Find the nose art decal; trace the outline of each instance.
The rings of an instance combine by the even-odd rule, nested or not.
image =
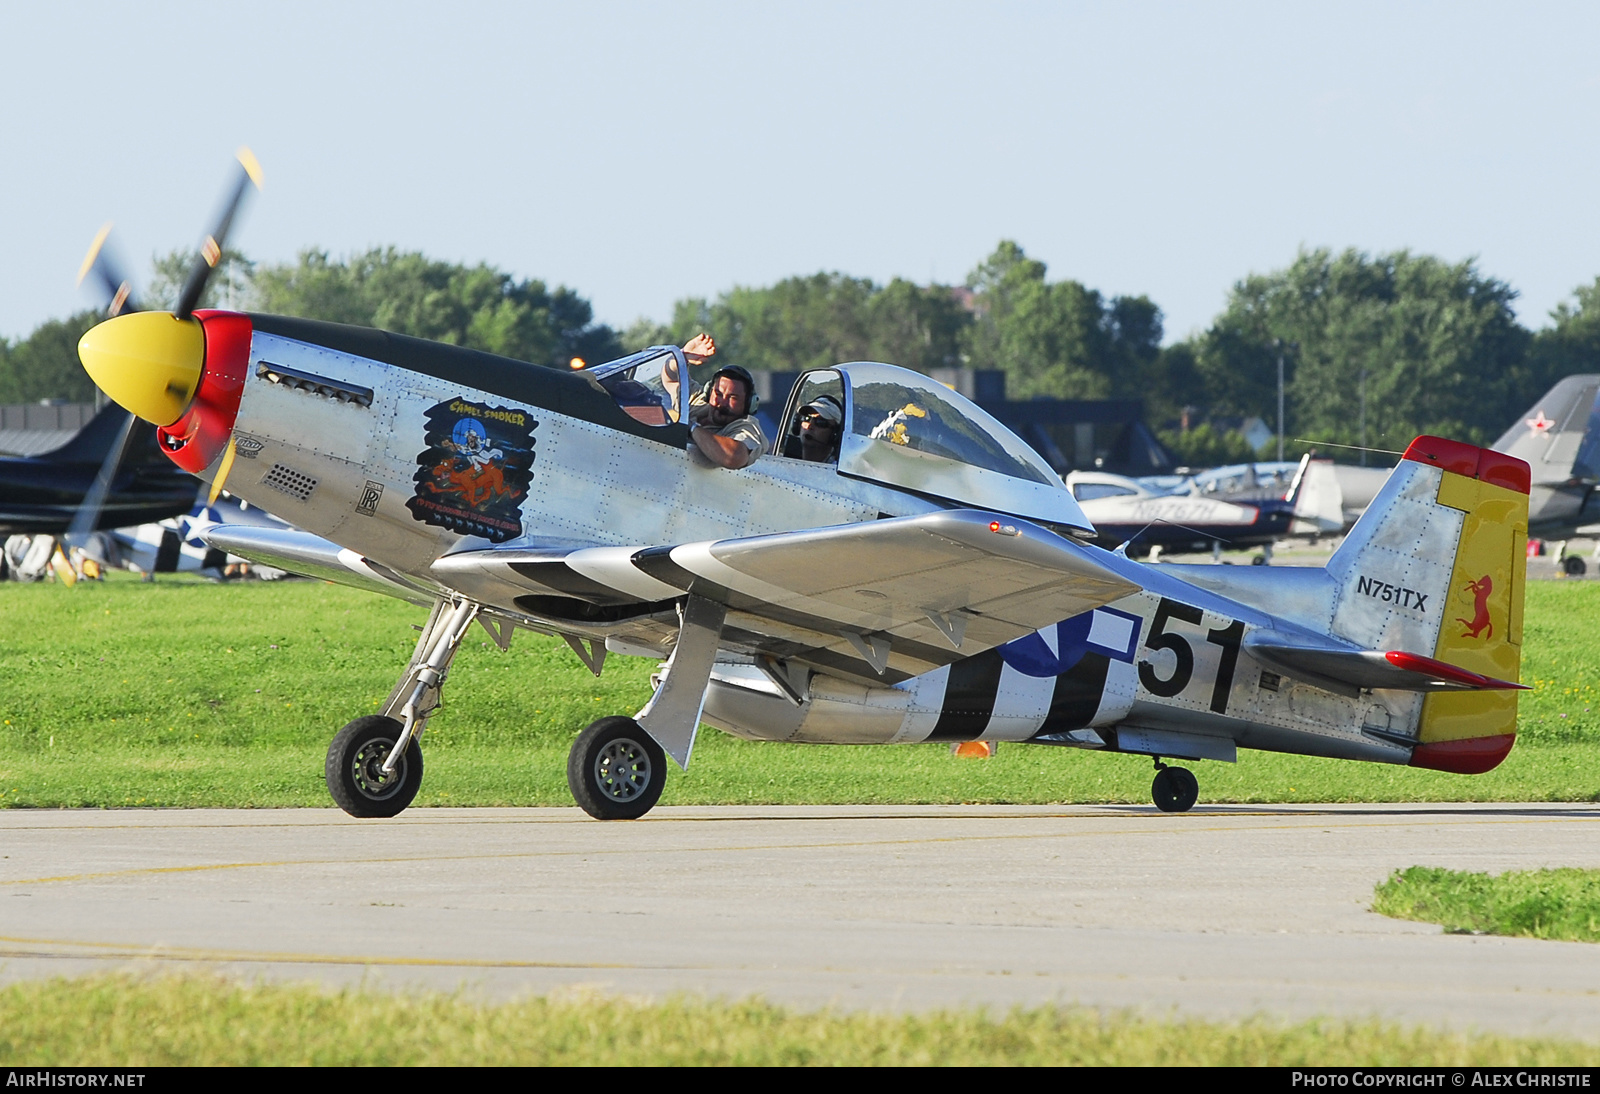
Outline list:
[[[501,543],[522,534],[521,507],[528,494],[534,451],[533,431],[539,424],[522,409],[496,407],[455,399],[435,405],[427,412],[426,449],[418,455],[414,496],[405,503],[418,521]]]

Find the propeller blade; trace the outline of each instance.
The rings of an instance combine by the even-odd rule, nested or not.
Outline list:
[[[219,468],[208,495],[207,506],[214,505],[223,491],[228,476],[233,466],[236,454],[236,444],[234,439],[230,438],[227,448],[222,458]]]
[[[130,280],[123,273],[121,264],[114,259],[107,244],[113,223],[107,222],[96,235],[80,267],[77,283],[80,287],[91,274],[99,285],[107,316],[114,317],[125,312],[140,310],[132,299]]]
[[[83,547],[98,524],[112,482],[118,470],[135,421],[135,416],[129,412],[117,437],[108,451],[90,488],[76,511],[62,540],[70,547]]]
[[[230,195],[225,203],[215,228],[207,235],[201,246],[199,254],[181,290],[175,310],[178,319],[188,318],[198,305],[211,275],[222,256],[232,222],[252,184],[257,189],[261,189],[262,177],[259,163],[247,147],[241,147],[236,155],[242,168]]]

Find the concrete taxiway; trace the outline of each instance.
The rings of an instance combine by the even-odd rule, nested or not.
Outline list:
[[[1165,816],[1148,807],[661,807],[642,822],[599,824],[573,809],[414,809],[392,821],[356,821],[334,811],[0,811],[0,979],[35,978],[131,967],[401,988],[416,985],[500,998],[582,985],[630,995],[760,996],[787,1005],[910,1009],[1060,1003],[1209,1017],[1336,1015],[1600,1040],[1600,945],[1443,934],[1436,926],[1391,920],[1368,912],[1373,886],[1395,869],[1416,864],[1489,871],[1555,866],[1600,867],[1600,807],[1531,805],[1361,805],[1309,807],[1201,806],[1188,815]]]

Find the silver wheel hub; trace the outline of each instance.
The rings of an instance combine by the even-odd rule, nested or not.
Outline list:
[[[604,796],[615,802],[626,803],[636,800],[650,784],[653,772],[649,755],[638,742],[624,738],[608,742],[596,756],[593,767],[595,785]]]
[[[379,739],[369,741],[356,751],[351,760],[352,781],[363,796],[373,800],[383,800],[396,794],[404,784],[407,771],[406,759],[402,756],[391,774],[385,775],[382,770],[382,766],[393,748],[393,741]]]

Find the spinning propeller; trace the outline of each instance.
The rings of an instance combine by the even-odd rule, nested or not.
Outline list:
[[[158,425],[158,438],[173,460],[192,472],[203,470],[215,455],[204,442],[185,452],[193,441],[215,440],[219,424],[231,433],[232,416],[206,415],[206,393],[208,348],[227,350],[229,368],[215,371],[240,372],[239,376],[216,376],[209,403],[226,402],[231,390],[235,410],[242,368],[237,360],[237,322],[211,336],[195,313],[212,274],[223,256],[227,235],[250,190],[261,186],[262,175],[259,163],[247,147],[237,152],[240,169],[212,229],[204,238],[172,312],[141,311],[132,294],[131,283],[107,246],[112,225],[106,224],[96,236],[79,271],[79,285],[91,277],[100,289],[108,319],[86,333],[78,345],[80,360],[97,386],[130,413],[63,539],[70,546],[82,547],[96,527],[137,416]],[[231,466],[233,450],[230,443],[213,483],[209,501],[216,501]]]

